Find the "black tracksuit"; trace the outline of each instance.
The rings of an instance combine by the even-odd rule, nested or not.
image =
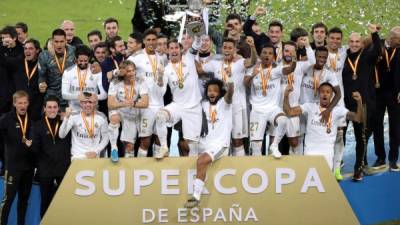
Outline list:
[[[260,54],[263,46],[264,45],[269,42],[270,42],[270,38],[264,33],[258,34],[253,31],[252,28],[256,21],[251,19],[249,15],[243,26],[243,30],[246,36],[250,36],[253,37],[255,46],[258,54]]]
[[[66,172],[70,164],[71,152],[70,154],[71,142],[70,133],[64,139],[60,139],[58,135],[58,130],[55,135],[54,140],[47,126],[45,118],[43,118],[33,124],[33,141],[32,150],[34,153],[38,164],[38,168],[41,198],[41,208],[40,212],[42,219],[54,195]],[[58,116],[54,119],[49,119],[52,131],[54,132],[57,122],[59,123],[58,129],[60,127],[62,122]]]
[[[376,89],[377,101],[377,108],[374,126],[374,135],[375,153],[378,160],[385,161],[386,159],[386,155],[384,145],[384,130],[383,125],[385,112],[387,108],[389,119],[389,144],[390,148],[388,160],[395,163],[398,159],[400,140],[400,105],[397,101],[397,96],[400,91],[400,48],[397,49],[391,62],[390,59],[394,49],[389,47],[385,47],[388,53],[388,57],[390,62],[390,69],[388,69],[386,57],[384,51],[377,65],[380,87]]]
[[[381,47],[380,46],[380,41],[378,33],[372,33],[373,44],[370,47],[353,53],[348,50],[347,55],[342,73],[342,77],[344,90],[344,100],[346,108],[351,111],[357,111],[357,103],[352,97],[352,93],[356,91],[360,93],[363,101],[364,109],[364,121],[360,123],[353,122],[354,132],[356,140],[356,160],[354,168],[356,170],[360,169],[366,162],[367,139],[371,136],[372,132],[373,117],[375,112],[376,104],[376,98],[373,77],[374,79],[374,65],[379,56]],[[348,61],[349,58],[355,66],[356,57],[357,58],[361,51],[358,65],[356,69],[357,73],[357,79],[353,81],[353,71]]]
[[[29,95],[29,114],[32,120],[33,121],[39,121],[42,115],[43,100],[44,94],[40,93],[38,85],[38,68],[29,81],[25,71],[25,62],[24,58],[20,58],[17,60],[7,62],[8,67],[12,70],[13,84],[13,88],[16,90],[22,90],[26,91]],[[28,61],[29,74],[31,73],[38,62],[37,59],[33,61]]]
[[[33,155],[31,148],[27,147],[22,141],[22,132],[15,110],[13,110],[3,115],[0,119],[0,131],[5,143],[5,167],[6,171],[5,178],[5,190],[1,207],[1,216],[0,225],[7,225],[8,218],[12,203],[17,193],[18,193],[18,205],[17,209],[18,213],[18,225],[24,225],[27,206],[28,201],[31,190],[34,170]],[[31,121],[28,119],[26,138],[31,139]],[[25,116],[20,118],[24,121]]]

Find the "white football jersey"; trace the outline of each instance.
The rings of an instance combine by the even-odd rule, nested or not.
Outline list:
[[[135,81],[133,90],[131,84],[126,84],[122,81],[118,81],[116,82],[112,81],[109,88],[108,95],[110,96],[114,96],[118,102],[124,102],[127,94],[133,101],[137,101],[140,96],[146,95],[148,94],[148,90],[145,84],[139,80],[140,81]],[[119,108],[119,112],[126,116],[136,117],[139,113],[139,109],[138,109],[131,107],[125,107],[123,108]],[[130,96],[133,95],[132,97]]]
[[[202,108],[205,113],[207,121],[208,129],[208,133],[206,136],[201,138],[200,142],[207,144],[222,144],[223,147],[229,147],[230,145],[232,125],[232,104],[226,104],[224,97],[221,97],[215,105],[211,105],[207,99],[202,102]]]
[[[64,73],[62,77],[62,98],[69,101],[69,106],[75,111],[80,111],[80,105],[78,100],[78,96],[83,92],[88,92],[93,93],[97,95],[99,100],[103,100],[107,98],[107,94],[104,89],[102,85],[102,73],[92,74],[90,67],[82,71],[78,69],[77,64],[67,69]]]
[[[164,106],[164,102],[163,97],[166,91],[167,79],[164,75],[163,80],[163,86],[160,87],[157,83],[157,79],[153,71],[153,65],[156,72],[159,67],[165,67],[165,63],[163,58],[156,53],[155,55],[149,55],[143,50],[143,54],[139,54],[134,56],[131,56],[127,59],[131,61],[136,65],[136,78],[143,80],[149,91],[149,108],[159,108]]]
[[[338,105],[344,106],[344,97],[343,99],[344,93],[342,77],[342,72],[347,55],[346,50],[343,46],[342,48],[339,48],[337,53],[329,53],[327,62],[326,64],[328,68],[334,72],[337,78],[340,88],[342,97],[339,102]]]
[[[339,121],[346,117],[348,110],[341,106],[337,106],[333,108],[331,115],[331,122],[330,131],[328,134],[328,128],[326,123],[321,123],[321,111],[319,103],[305,103],[300,106],[303,114],[307,117],[307,123],[306,128],[307,132],[305,138],[305,149],[310,150],[317,150],[326,149],[333,150],[337,132]]]
[[[79,113],[75,113],[68,118],[65,119],[60,127],[59,134],[60,138],[64,138],[71,130],[71,154],[73,159],[82,159],[86,158],[85,153],[90,152],[96,152],[99,156],[99,154],[107,145],[109,140],[108,133],[108,125],[107,118],[100,112],[95,112],[93,117],[84,115],[80,111]]]
[[[165,69],[164,73],[164,77],[167,77],[169,86],[171,90],[173,98],[173,102],[179,105],[184,108],[192,108],[199,104],[201,100],[201,95],[199,87],[199,81],[198,74],[196,70],[194,54],[188,53],[182,57],[182,63],[178,63],[174,64],[171,62],[169,62]],[[179,79],[178,73],[182,73],[182,78]],[[178,80],[182,79],[182,81]]]

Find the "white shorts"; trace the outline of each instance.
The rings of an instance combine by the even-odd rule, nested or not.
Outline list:
[[[163,108],[161,108],[169,112],[171,118],[168,122],[169,126],[173,126],[181,120],[182,120],[182,126],[183,138],[187,140],[195,141],[199,141],[202,125],[202,108],[200,103],[196,106],[192,108],[184,108],[178,104],[172,102]]]
[[[334,149],[328,150],[329,149],[319,150],[311,149],[307,149],[307,146],[304,150],[304,155],[310,155],[308,156],[317,155],[324,156],[329,167],[332,171],[333,165]]]
[[[233,118],[232,137],[234,139],[239,139],[243,138],[248,137],[248,120],[246,107],[241,109],[234,109],[233,112]]]
[[[273,127],[274,121],[277,115],[282,114],[283,114],[283,112],[281,108],[277,106],[274,107],[272,107],[267,110],[255,110],[254,107],[250,113],[250,139],[251,141],[256,140],[263,140],[265,135],[265,131],[267,127],[268,122],[272,125],[269,127]]]
[[[109,111],[109,120],[114,115],[118,114],[120,116],[122,129],[121,130],[120,140],[126,142],[128,142],[134,144],[136,140],[138,132],[138,129],[139,119],[137,115],[126,115],[122,113],[118,110],[113,110]]]
[[[156,114],[160,108],[147,108],[145,109],[141,109],[140,112],[140,118],[139,137],[148,137],[154,134],[157,134],[155,128]]]
[[[288,117],[287,123],[287,127],[286,136],[290,138],[293,137],[299,137],[300,135],[300,120],[298,116],[294,117]],[[269,135],[274,136],[276,136],[274,127],[272,125],[271,128],[269,131]]]
[[[211,157],[212,161],[215,161],[223,157],[223,156],[227,156],[229,152],[229,148],[228,147],[224,147],[222,144],[216,143],[208,143],[200,142],[200,152],[208,154]]]

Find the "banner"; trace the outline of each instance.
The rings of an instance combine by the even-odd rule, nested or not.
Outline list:
[[[314,225],[359,224],[343,193],[330,171],[323,157],[303,156],[285,156],[278,161],[270,157],[225,157],[212,165],[207,174],[206,189],[203,194],[199,208],[188,210],[182,207],[193,191],[196,158],[167,158],[161,161],[150,158],[121,159],[119,163],[113,164],[107,159],[85,160],[75,160],[68,171],[42,222],[43,225],[127,225],[150,224],[212,224],[219,225],[228,224],[297,225],[301,224]]]

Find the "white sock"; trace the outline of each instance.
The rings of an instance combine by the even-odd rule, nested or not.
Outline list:
[[[245,155],[244,146],[242,145],[238,147],[233,147],[233,156],[243,156]]]
[[[251,141],[250,145],[251,143],[252,155],[255,156],[261,156],[262,154],[262,141]]]
[[[299,155],[304,155],[304,134],[303,134],[299,136],[298,139],[298,143],[299,143],[297,147],[298,148],[297,150],[299,153]]]
[[[166,147],[168,146],[167,141],[167,133],[168,135],[167,126],[168,114],[166,111],[162,110],[160,110],[157,114],[156,123],[156,127],[157,135],[160,141],[161,146]]]
[[[275,128],[274,139],[272,145],[273,145],[277,146],[280,142],[287,130],[287,124],[288,118],[285,116],[280,116],[276,119],[277,125]]]
[[[120,124],[114,124],[110,123],[108,127],[109,135],[108,133],[111,146],[112,149],[117,149],[117,143],[119,132],[119,130]]]
[[[189,156],[197,156],[199,155],[198,150],[198,142],[192,141],[188,141],[189,149]]]
[[[160,148],[161,146],[154,144],[153,145],[153,155],[157,152],[161,151],[160,150]]]
[[[344,152],[343,130],[338,130],[336,140],[334,145],[334,149],[333,168],[334,172],[337,168],[340,168],[341,162],[343,158]]]
[[[194,188],[193,197],[199,201],[200,201],[201,194],[204,187],[204,185],[205,183],[201,180],[197,178],[196,178],[194,182]]]
[[[141,157],[147,157],[147,151],[139,147],[137,156],[138,158]]]

